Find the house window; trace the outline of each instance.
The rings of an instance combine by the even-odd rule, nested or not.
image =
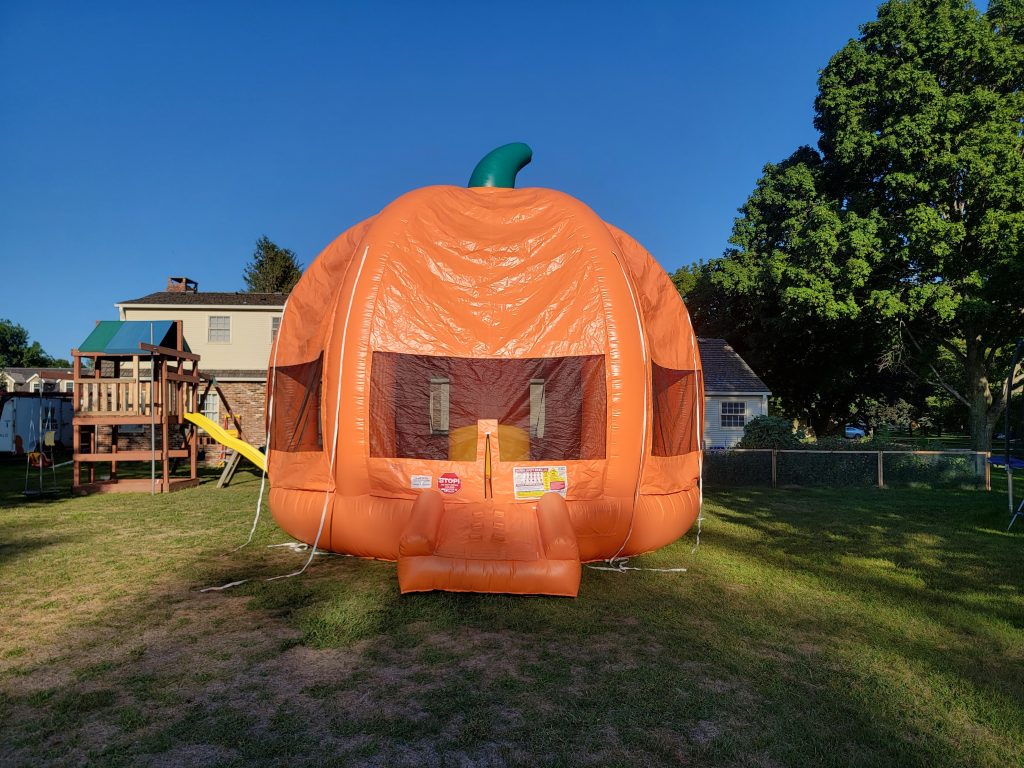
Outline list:
[[[219,395],[215,392],[208,392],[204,400],[202,407],[202,412],[205,417],[214,423],[219,424]]]
[[[746,421],[746,405],[745,401],[723,401],[721,404],[721,428],[744,428]]]
[[[271,341],[272,345],[276,340],[276,337],[278,333],[280,327],[281,321],[281,316],[271,317]]]
[[[208,341],[212,343],[230,343],[230,316],[209,316],[208,335]]]
[[[31,386],[31,391],[34,392],[39,392],[41,388],[41,383],[37,381],[38,382],[33,382]]]

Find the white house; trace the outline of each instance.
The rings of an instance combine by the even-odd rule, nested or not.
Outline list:
[[[724,339],[699,338],[699,346],[703,370],[705,393],[705,415],[703,429],[704,448],[709,449],[720,449],[732,447],[742,438],[745,424],[756,416],[768,414],[768,398],[772,394],[764,383]]]

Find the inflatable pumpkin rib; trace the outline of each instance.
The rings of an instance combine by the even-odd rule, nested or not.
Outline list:
[[[480,162],[467,188],[436,186],[410,192],[341,236],[316,259],[289,297],[275,347],[277,364],[270,374],[270,508],[279,525],[294,537],[312,544],[323,514],[325,525],[320,547],[359,556],[397,560],[401,591],[443,590],[576,595],[582,562],[656,549],[686,532],[698,514],[700,367],[689,319],[667,275],[641,246],[569,195],[545,188],[514,189],[515,175],[533,155],[526,145],[505,145]]]

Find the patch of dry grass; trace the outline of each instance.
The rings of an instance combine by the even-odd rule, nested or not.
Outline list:
[[[518,765],[971,766],[1019,764],[1024,757],[1024,599],[1019,566],[1024,534],[1003,532],[1005,500],[980,492],[719,491],[709,500],[702,547],[692,556],[689,540],[642,559],[647,565],[686,565],[687,574],[585,572],[579,600],[443,594],[399,596],[392,564],[324,556],[303,577],[267,583],[258,578],[287,572],[301,563],[303,555],[265,547],[286,537],[264,520],[253,546],[225,556],[247,533],[259,480],[242,473],[231,489],[204,487],[167,496],[108,496],[23,503],[10,492],[0,517],[0,764],[13,766]],[[199,594],[199,587],[241,578],[254,580],[229,592]],[[0,469],[0,483],[20,479]]]

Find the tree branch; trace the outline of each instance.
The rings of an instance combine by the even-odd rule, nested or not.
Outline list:
[[[939,372],[927,357],[922,348],[908,328],[901,320],[900,325],[901,334],[904,330],[908,337],[919,354],[925,361],[935,378],[934,382],[933,380],[928,382],[943,389],[970,409],[972,404],[957,390],[952,385],[948,384]],[[966,356],[961,358],[966,362]]]
[[[936,339],[937,344],[948,351],[963,364],[966,365],[967,361],[967,357],[965,353],[960,350],[950,341],[943,339]]]

